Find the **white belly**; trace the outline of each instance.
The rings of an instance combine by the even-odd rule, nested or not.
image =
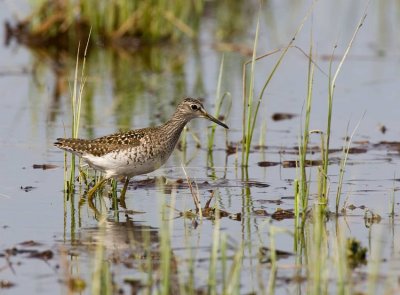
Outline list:
[[[163,157],[159,157],[149,158],[145,159],[144,157],[131,158],[113,153],[105,155],[101,157],[90,155],[83,155],[82,157],[89,165],[95,169],[100,170],[106,173],[105,178],[114,177],[126,176],[130,177],[151,172],[159,168],[165,163],[166,159]]]

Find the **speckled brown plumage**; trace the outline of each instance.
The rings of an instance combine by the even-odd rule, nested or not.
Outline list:
[[[181,133],[184,127],[191,119],[199,117],[206,118],[228,129],[226,125],[208,114],[199,100],[188,98],[180,103],[172,117],[164,124],[160,126],[140,129],[117,133],[93,139],[58,138],[54,145],[64,150],[78,155],[94,169],[104,172],[106,178],[123,176],[129,178],[136,175],[152,172],[165,163],[174,149],[179,139]]]
[[[111,135],[105,136],[91,140],[84,139],[66,138],[57,138],[57,142],[53,144],[61,149],[72,152],[78,155],[82,155],[86,153],[89,153],[95,156],[102,156],[113,151],[115,151],[131,147],[140,146],[140,140],[144,137],[147,132],[151,132],[152,131],[147,129],[154,129],[152,128],[143,128],[145,129],[133,130],[129,131],[116,133]]]

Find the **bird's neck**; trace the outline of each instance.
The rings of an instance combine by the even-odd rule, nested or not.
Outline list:
[[[190,120],[183,118],[177,114],[175,113],[171,118],[170,120],[169,120],[161,126],[161,132],[165,132],[163,133],[169,136],[167,137],[171,137],[171,139],[176,141],[178,140],[183,129]]]

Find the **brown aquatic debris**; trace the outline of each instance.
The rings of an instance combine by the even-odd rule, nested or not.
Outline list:
[[[258,216],[269,216],[269,215],[266,210],[262,209],[257,209],[253,211],[254,214]]]
[[[28,241],[24,241],[20,243],[19,244],[19,245],[24,246],[30,246],[32,247],[39,246],[43,245],[35,241],[31,240],[26,240]]]
[[[26,191],[24,192],[28,192],[36,188],[37,187],[29,186],[24,186],[26,187],[21,186],[20,189]]]
[[[267,167],[276,166],[280,164],[280,162],[264,161],[260,161],[262,162],[258,162],[257,165],[261,167]]]
[[[0,280],[0,289],[7,289],[15,286],[15,284],[7,280]]]
[[[52,259],[54,254],[53,253],[51,250],[44,250],[46,251],[38,252],[31,253],[29,257],[32,258],[37,258],[45,260],[49,260]]]
[[[297,116],[296,114],[288,113],[274,113],[272,116],[272,120],[276,121],[287,120],[291,119],[296,116]]]
[[[33,164],[33,169],[41,169],[45,170],[57,168],[59,166],[52,164]]]
[[[286,219],[291,219],[295,217],[295,214],[291,211],[278,208],[275,212],[271,215],[272,219],[278,220],[278,221]]]
[[[285,168],[295,168],[300,166],[300,164],[298,161],[294,160],[285,160],[287,161],[282,161],[282,167]],[[322,161],[320,160],[306,160],[305,163],[306,167],[315,166],[320,166],[322,165]]]

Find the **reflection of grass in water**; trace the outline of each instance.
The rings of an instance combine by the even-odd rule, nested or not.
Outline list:
[[[106,251],[104,238],[105,236],[106,224],[106,220],[104,215],[98,223],[100,234],[98,235],[101,239],[97,241],[97,243],[95,250],[95,254],[93,262],[94,263],[92,275],[92,282],[91,286],[92,294],[114,294],[113,290],[112,275],[110,264],[106,256]]]
[[[127,129],[132,128],[132,121],[135,113],[143,114],[143,108],[146,107],[145,103],[149,103],[151,114],[159,115],[160,117],[149,118],[150,125],[159,123],[158,120],[162,122],[167,119],[168,112],[163,112],[157,114],[157,109],[164,105],[168,104],[171,93],[176,93],[176,99],[180,101],[185,92],[186,87],[185,74],[183,70],[183,65],[185,61],[181,53],[161,47],[150,47],[145,50],[141,50],[132,55],[122,51],[117,55],[110,51],[97,57],[96,63],[104,63],[104,57],[106,60],[103,76],[111,79],[113,95],[114,99],[111,106],[113,110],[118,128]],[[137,128],[146,126],[142,125],[133,127]],[[176,83],[169,83],[172,81],[180,81]],[[94,68],[99,66],[93,63]],[[172,80],[169,75],[174,75]]]
[[[214,225],[211,255],[206,259],[210,269],[208,275],[201,281],[202,270],[195,266],[200,262],[205,263],[204,257],[198,257],[198,249],[193,250],[193,241],[186,231],[183,247],[187,249],[188,256],[182,259],[175,255],[173,247],[175,215],[176,216],[175,202],[177,190],[172,189],[168,204],[164,196],[160,196],[161,202],[157,208],[160,212],[160,228],[155,238],[151,239],[148,229],[144,227],[141,232],[134,232],[129,231],[122,235],[125,246],[130,248],[132,256],[126,257],[126,251],[118,253],[113,252],[114,246],[110,246],[106,239],[113,232],[105,233],[113,228],[106,228],[106,215],[102,215],[99,222],[99,233],[96,239],[96,247],[92,262],[94,266],[91,287],[93,294],[109,294],[123,286],[114,285],[112,278],[114,263],[117,265],[120,260],[119,256],[124,257],[122,262],[133,266],[140,273],[135,273],[133,277],[125,278],[123,282],[134,283],[140,290],[146,294],[196,294],[200,292],[207,292],[207,294],[220,294],[221,286],[218,282],[222,282],[222,294],[240,294],[240,277],[242,266],[243,246],[236,249],[228,248],[226,234],[221,234],[220,227],[220,216],[217,206],[212,217]],[[191,220],[192,225],[196,223],[200,231],[204,220],[201,217],[200,211],[184,218],[184,220]],[[163,183],[158,183],[159,190],[163,191]],[[114,253],[110,256],[109,251]],[[129,230],[136,230],[128,227]],[[116,243],[121,242],[116,239]]]

